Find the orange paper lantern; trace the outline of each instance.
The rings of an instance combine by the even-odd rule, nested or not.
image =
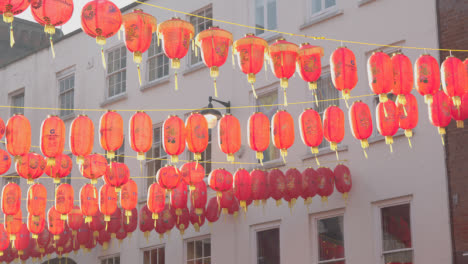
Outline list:
[[[429,106],[429,119],[432,124],[437,127],[440,135],[441,135],[442,143],[445,144],[443,138],[446,133],[445,127],[447,127],[451,120],[451,116],[452,100],[442,91],[438,91],[433,97],[433,102]]]
[[[454,56],[448,56],[441,66],[441,70],[442,86],[445,94],[451,98],[454,106],[458,109],[461,104],[461,96],[468,92],[468,73],[462,61]]]
[[[83,163],[80,167],[80,171],[84,177],[90,179],[92,184],[96,184],[97,183],[97,179],[101,177],[106,173],[107,169],[107,161],[105,157],[98,154],[90,154],[85,157]]]
[[[181,178],[184,183],[190,186],[190,190],[194,189],[196,184],[202,182],[205,176],[205,171],[204,167],[200,164],[196,162],[188,162],[181,166],[180,171]]]
[[[41,155],[31,152],[21,157],[21,158],[16,164],[16,170],[19,175],[20,176],[27,180],[27,184],[33,184],[35,179],[39,178],[43,173],[46,166],[46,161]]]
[[[153,142],[153,124],[151,119],[149,115],[142,111],[139,111],[133,115],[130,120],[129,126],[130,142],[132,149],[137,152],[137,160],[145,160],[145,153],[151,149]]]
[[[132,216],[132,210],[137,207],[138,201],[138,187],[135,181],[131,179],[129,179],[127,183],[122,186],[120,198],[120,203],[122,207],[125,211],[125,216],[127,216],[127,220],[128,222],[130,216]]]
[[[57,116],[49,115],[47,119],[44,120],[41,126],[41,136],[40,134],[41,142],[41,150],[43,154],[47,159],[47,164],[52,166],[55,165],[55,157],[59,156],[63,152],[65,143],[65,135],[66,131],[64,122]]]
[[[294,121],[291,115],[287,111],[283,110],[278,110],[272,118],[272,128],[271,130],[273,141],[274,146],[279,149],[284,161],[287,155],[287,149],[293,145],[295,138]]]
[[[428,54],[422,54],[417,60],[414,67],[416,88],[419,93],[424,96],[425,101],[428,105],[432,102],[432,96],[439,90],[441,82],[440,70],[438,62],[435,58]]]
[[[70,213],[73,208],[74,198],[74,190],[71,184],[63,183],[56,188],[55,193],[55,210],[61,214],[61,219],[63,220],[67,220],[67,216],[69,212]]]
[[[100,119],[100,123],[99,132],[100,130],[99,139],[102,148],[107,151],[107,158],[112,160],[115,156],[115,151],[119,149],[123,143],[124,136],[123,133],[123,120],[120,114],[110,110],[102,115]]]
[[[147,208],[151,211],[152,215],[152,219],[154,220],[158,219],[158,214],[162,212],[163,211],[165,206],[166,190],[157,183],[152,183],[154,184],[151,184],[148,190]]]
[[[69,175],[71,173],[72,167],[72,162],[71,158],[67,155],[63,154],[59,154],[61,155],[55,157],[55,165],[47,164],[45,169],[45,173],[53,179],[54,184],[56,184],[60,183],[60,179],[65,177]]]
[[[323,131],[322,122],[319,113],[311,108],[307,108],[300,115],[298,120],[301,134],[301,139],[305,145],[311,148],[311,152],[315,155],[319,153],[319,147],[323,140]],[[317,164],[320,164],[317,159],[316,157]]]
[[[180,177],[181,177],[179,170],[174,166],[166,165],[158,170],[156,177],[157,181],[161,186],[162,187],[170,192],[172,189],[176,188],[180,181]]]
[[[60,213],[55,209],[55,205],[49,209],[47,216],[48,218],[48,230],[53,236],[54,241],[60,240],[59,239],[61,234],[64,232],[65,228],[65,222],[61,217],[61,213]]]
[[[116,192],[114,187],[108,184],[104,184],[100,189],[99,194],[100,192],[99,199],[99,208],[100,212],[104,215],[104,220],[106,223],[110,221],[110,218],[117,208],[117,192]]]
[[[211,172],[209,176],[208,181],[210,187],[217,192],[217,198],[221,197],[222,193],[231,189],[232,189],[233,179],[233,177],[231,173],[223,168],[219,169],[216,169]]]
[[[398,109],[398,114],[399,112],[398,119],[399,127],[405,130],[405,135],[408,139],[410,147],[411,143],[410,139],[413,135],[412,130],[417,126],[419,117],[417,100],[415,96],[411,94],[406,94],[406,104],[404,105],[399,102],[398,101],[396,105]]]
[[[341,193],[342,193],[343,199],[346,200],[348,199],[348,194],[352,187],[352,184],[351,173],[348,167],[342,164],[340,164],[335,167],[334,172],[336,189]]]
[[[119,193],[121,189],[121,185],[122,186],[127,183],[130,178],[130,172],[127,165],[124,163],[112,162],[111,164],[107,166],[107,169],[104,178],[105,183],[115,187],[115,191]]]
[[[207,121],[205,117],[199,113],[193,113],[186,119],[186,139],[187,147],[190,152],[194,153],[194,160],[198,161],[202,159],[201,153],[204,152],[208,145],[209,140],[208,125]]]
[[[15,157],[15,160],[18,160],[21,156],[25,155],[29,152],[31,145],[31,128],[29,120],[21,114],[16,114],[8,120],[6,127],[6,138],[5,142],[7,150],[10,154]]]
[[[369,85],[371,89],[375,94],[379,95],[380,102],[384,102],[388,99],[386,94],[393,90],[394,83],[394,79],[393,66],[390,56],[385,53],[381,51],[377,51],[370,56],[368,60],[367,66]]]
[[[260,112],[256,112],[249,117],[248,124],[248,133],[247,131],[249,147],[254,151],[256,151],[256,158],[262,163],[264,157],[263,152],[268,149],[270,142],[270,121],[268,117],[264,114]]]
[[[0,174],[4,174],[5,173],[10,169],[11,165],[11,159],[9,155],[5,150],[1,149],[0,150]]]
[[[286,181],[284,173],[281,170],[277,169],[272,169],[268,174],[268,186],[271,197],[275,200],[276,200],[276,204],[277,206],[281,205],[282,201],[282,199],[284,196],[286,188]]]
[[[70,138],[69,142],[72,153],[77,157],[76,161],[78,165],[83,164],[85,156],[91,154],[94,142],[94,125],[92,121],[88,116],[84,115],[78,115],[73,121],[70,127]]]
[[[2,192],[2,212],[6,215],[13,215],[17,214],[18,211],[20,211],[21,205],[21,189],[19,185],[15,183],[10,182],[3,187]]]
[[[464,120],[468,119],[468,94],[464,94],[462,97],[461,102],[459,109],[455,109],[457,108],[452,106],[451,111],[451,115],[454,120],[456,120],[457,129],[458,128],[464,128]]]
[[[99,199],[97,190],[95,186],[91,184],[86,184],[81,188],[80,193],[80,207],[81,211],[85,218],[85,223],[90,223],[92,219],[92,216],[96,215],[98,213],[99,207]]]
[[[27,212],[33,215],[41,215],[46,213],[47,197],[47,190],[44,186],[44,185],[38,183],[30,186],[28,190],[27,199]]]
[[[393,142],[393,135],[395,135],[399,127],[398,123],[399,115],[399,111],[394,102],[389,100],[384,103],[379,103],[376,110],[377,126],[378,130],[381,135],[385,137],[385,141],[390,147],[391,152],[393,152],[392,146]]]
[[[350,91],[355,88],[358,81],[357,67],[356,63],[356,59],[354,53],[349,49],[345,47],[338,47],[332,54],[330,58],[331,73],[332,81],[334,85],[337,90],[342,92],[343,98],[347,101],[350,97]]]
[[[324,136],[326,140],[330,142],[330,149],[337,152],[337,145],[343,140],[345,132],[344,131],[344,114],[342,110],[337,106],[329,106],[325,111],[323,115],[323,122]]]
[[[369,147],[368,138],[372,135],[373,131],[372,116],[368,105],[361,101],[355,101],[349,110],[349,122],[351,127],[352,135],[357,139],[361,141],[361,146],[363,150],[366,157],[367,157],[367,153],[366,153],[365,149]]]
[[[243,169],[238,169],[234,175],[234,180],[233,178],[234,183],[233,187],[235,196],[239,202],[240,203],[240,207],[244,209],[244,211],[247,211],[247,200],[251,199],[251,194],[252,190],[251,179],[250,173],[247,170]]]
[[[310,45],[309,43],[302,43],[298,51],[297,64],[297,71],[303,80],[308,83],[309,90],[313,91],[313,93],[316,97],[317,84],[317,80],[320,79],[322,66],[321,65],[321,59],[324,55],[324,51],[322,47]]]
[[[182,154],[185,149],[185,127],[184,123],[182,119],[175,115],[170,115],[163,124],[163,146],[166,153],[171,156],[171,163],[178,163],[178,155]]]
[[[231,114],[226,114],[219,120],[218,133],[218,140],[221,151],[227,154],[227,162],[234,162],[235,159],[234,154],[240,149],[241,145],[241,130],[239,120]]]

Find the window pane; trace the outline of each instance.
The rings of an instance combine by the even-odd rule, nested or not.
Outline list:
[[[256,25],[255,26],[259,28],[265,28],[264,21],[264,1],[266,0],[255,0],[255,21]],[[256,34],[258,35],[263,33],[264,31],[260,29],[256,29]]]
[[[320,11],[321,11],[322,7],[322,0],[310,0],[311,2],[312,9],[312,13],[316,13]]]
[[[411,239],[410,216],[410,208],[408,204],[389,207],[381,209],[382,217],[383,251],[395,250],[405,248],[412,248]]]
[[[158,251],[158,264],[165,264],[165,249],[163,248],[159,248]]]
[[[384,254],[384,264],[397,263],[412,264],[413,260],[413,254],[412,250],[408,251],[402,252],[388,254]]]
[[[257,232],[257,264],[280,264],[280,255],[279,232],[279,228],[259,232]]]
[[[201,241],[195,241],[195,257],[198,258],[202,258],[203,256],[203,242]]]
[[[158,249],[153,249],[153,251],[152,249],[150,253],[151,257],[151,262],[149,263],[154,264],[159,264],[157,263],[158,259],[157,257]]]
[[[325,0],[325,8],[328,8],[336,5],[336,0]]]
[[[114,263],[116,264],[120,264],[120,256],[116,257],[115,256]]]
[[[277,15],[276,4],[276,0],[267,0],[267,29],[276,29],[277,27]]]
[[[211,240],[209,239],[205,239],[203,242],[203,249],[204,257],[210,257],[211,255]]]
[[[318,220],[317,224],[319,237],[318,236],[319,252],[319,259],[320,261],[344,258],[344,250],[343,227],[343,216],[336,217]]]
[[[151,264],[150,259],[150,252],[148,251],[144,251],[144,264]]]
[[[195,29],[195,35],[196,35],[200,32],[212,26],[212,21],[204,18],[190,16],[190,21],[193,25]],[[210,18],[213,18],[213,15],[211,6],[197,12],[192,13],[194,14]],[[197,63],[201,61],[201,57],[200,54],[198,54],[198,58],[195,53],[195,52],[190,49],[189,48],[190,56],[190,65],[196,64]],[[201,53],[199,51],[201,50],[198,50],[198,53]]]
[[[194,249],[195,245],[194,247],[194,242],[188,242],[187,245],[187,260],[190,260],[195,258]]]

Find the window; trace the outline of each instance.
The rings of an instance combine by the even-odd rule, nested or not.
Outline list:
[[[104,259],[101,259],[101,264],[120,264],[120,256],[114,256],[112,257],[108,257]]]
[[[20,178],[18,175],[17,177],[17,173],[13,173],[13,174],[8,175],[3,178],[4,180],[4,185],[5,185],[10,182],[15,183],[19,185],[20,183]]]
[[[165,251],[164,247],[160,247],[162,248],[157,248],[149,250],[144,251],[143,256],[144,254],[144,259],[143,264],[164,264],[165,262]]]
[[[382,253],[385,264],[390,263],[412,263],[413,259],[413,254],[411,233],[410,208],[410,204],[395,205],[397,206],[384,207],[380,209],[381,217],[382,243]]]
[[[202,31],[212,26],[212,20],[194,16],[190,16],[190,23],[194,26],[195,30],[195,36]],[[194,15],[206,17],[211,18],[213,18],[213,15],[212,6],[210,5],[200,10],[193,13]],[[200,54],[196,55],[195,51],[190,50],[190,61],[189,65],[193,65],[202,61]]]
[[[126,48],[127,47],[123,46],[108,52],[107,65],[107,70],[108,92],[107,97],[112,97],[126,92]]]
[[[311,0],[311,14],[315,14],[332,7],[336,6],[336,0]]]
[[[148,81],[150,82],[161,78],[165,76],[168,76],[169,72],[169,59],[163,51],[162,46],[157,44],[157,37],[154,32],[152,39],[148,52]]]
[[[148,176],[152,176],[156,174],[159,169],[167,164],[168,155],[164,150],[162,140],[162,132],[163,134],[162,124],[159,124],[153,127],[153,143],[152,147],[146,154],[146,171]],[[147,185],[148,187],[155,182],[155,177],[147,178]]]
[[[338,90],[334,88],[332,83],[331,76],[331,72],[326,72],[321,76],[317,82],[317,93],[318,105],[314,103],[313,108],[319,113],[323,120],[323,113],[329,106],[334,105],[339,105],[339,100],[323,101],[321,100],[334,99],[341,97]],[[329,142],[324,139],[319,147],[319,149],[325,148],[329,148]]]
[[[265,32],[263,29],[277,29],[277,15],[276,0],[255,0],[255,26],[257,27],[256,31],[256,35],[259,35]]]
[[[280,245],[279,232],[279,228],[275,228],[273,229],[265,230],[257,232],[257,259],[256,264],[280,264]]]
[[[21,107],[24,107],[24,101],[25,95],[23,90],[23,92],[15,94],[11,96],[11,106],[13,106],[11,109],[11,115],[13,115],[17,113],[24,114],[24,108]],[[17,108],[18,107],[20,108]]]
[[[189,264],[211,264],[211,242],[210,238],[203,238],[205,239],[200,239],[188,241],[186,243],[186,263]]]
[[[273,89],[275,90],[263,94],[259,94],[256,103],[257,107],[255,111],[264,113],[269,118],[271,123],[273,115],[278,111],[278,89]],[[280,158],[280,153],[278,149],[274,147],[272,139],[271,139],[269,147],[264,153],[264,157],[263,162],[275,160]]]
[[[73,113],[74,103],[74,95],[75,79],[75,75],[73,74],[59,80],[59,100],[60,108],[64,110],[60,110],[60,116],[63,117],[69,115]]]
[[[343,264],[345,263],[344,241],[343,230],[343,216],[342,215],[338,216],[332,217],[327,218],[317,219],[317,229],[318,239],[317,243],[318,247],[318,263]]]

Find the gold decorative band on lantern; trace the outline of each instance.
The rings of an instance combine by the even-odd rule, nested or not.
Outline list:
[[[195,210],[195,214],[199,216],[201,216],[203,213],[203,209],[201,208],[196,208]]]
[[[179,162],[179,158],[178,155],[171,155],[171,163],[178,163]]]
[[[235,160],[234,154],[232,153],[228,154],[227,155],[227,161],[230,162],[234,162]]]
[[[154,220],[158,220],[159,219],[159,215],[156,213],[152,213],[152,219]]]
[[[34,184],[34,179],[28,178],[27,180],[27,184],[30,185]]]
[[[53,237],[54,238],[52,239],[56,241],[60,239],[60,236],[58,235],[54,235]]]
[[[142,53],[139,51],[135,51],[133,54],[133,61],[138,64],[140,64],[142,61]]]
[[[171,67],[174,69],[179,69],[181,65],[180,60],[179,58],[175,58],[171,59]]]
[[[433,100],[433,96],[430,94],[426,94],[425,96],[424,94],[424,99],[425,103],[429,105],[432,104]]]
[[[55,166],[55,159],[54,157],[51,157],[47,158],[47,166]]]
[[[406,105],[406,98],[404,94],[400,94],[398,95],[397,96],[397,101],[399,104]]]
[[[53,183],[55,184],[59,184],[61,180],[59,179],[61,178],[53,178]]]
[[[337,143],[335,142],[330,142],[330,149],[334,151],[337,151]]]
[[[32,239],[37,239],[38,237],[38,235],[36,234],[32,234]]]
[[[362,139],[361,142],[361,147],[364,149],[369,148],[369,144],[367,139]]]
[[[263,162],[264,156],[263,152],[256,152],[256,159],[259,160],[263,167]]]
[[[461,105],[461,98],[459,96],[455,96],[453,98],[452,96],[453,105],[457,108],[455,109],[459,109]]]
[[[456,123],[457,128],[464,128],[464,121],[462,120],[457,120]]]
[[[14,16],[12,12],[5,12],[3,15],[3,21],[6,23],[12,23],[14,19]]]
[[[78,165],[82,165],[84,162],[84,157],[82,156],[78,156],[76,159],[77,166]]]
[[[142,161],[145,160],[145,153],[143,152],[138,152],[137,155],[137,159],[138,161]]]
[[[317,90],[317,82],[308,82],[308,86],[309,90],[314,91],[312,90]]]
[[[66,221],[68,218],[66,214],[61,214],[60,218],[61,220]]]
[[[392,145],[393,143],[393,137],[391,136],[385,136],[385,141],[388,146],[389,144],[390,150],[392,153],[393,151]]]
[[[280,86],[283,88],[287,88],[288,86],[288,78],[281,78],[280,81]]]
[[[115,158],[115,152],[113,151],[108,151],[106,155],[108,159],[112,159],[111,160]]]
[[[111,216],[109,215],[104,215],[104,220],[105,222],[109,222],[111,220]]]
[[[49,25],[45,25],[44,30],[45,33],[52,35],[54,35],[56,30],[55,31],[55,26],[48,24]]]
[[[281,149],[280,152],[281,157],[282,155],[283,161],[285,164],[286,162],[286,158],[288,154],[287,149]]]
[[[388,97],[386,93],[381,93],[383,94],[379,94],[379,102],[384,103],[388,101]]]
[[[318,154],[319,152],[319,148],[316,146],[309,148],[311,149],[311,153],[314,154]]]
[[[90,182],[92,185],[98,184],[97,183],[97,179],[93,178],[95,179],[91,179]]]
[[[132,216],[132,211],[130,210],[125,210],[125,216]]]
[[[85,216],[85,224],[90,223],[92,220],[92,216]]]
[[[212,66],[210,69],[210,76],[213,78],[217,78],[219,75],[219,68],[216,66]]]
[[[304,204],[307,205],[313,204],[312,203],[313,200],[312,197],[308,197],[308,198],[304,200]]]
[[[96,39],[96,43],[100,45],[105,45],[106,43],[106,38],[103,36],[97,36]]]
[[[115,191],[117,194],[120,193],[121,189],[120,185],[119,187],[115,187]]]

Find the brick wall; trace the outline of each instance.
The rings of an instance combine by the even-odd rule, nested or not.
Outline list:
[[[468,120],[465,124],[465,129],[457,128],[453,120],[447,130],[446,143],[446,159],[449,190],[450,209],[452,226],[452,244],[455,264],[468,264],[468,256],[463,257],[463,253],[468,253]],[[437,0],[438,10],[439,43],[441,49],[468,49],[468,0]],[[453,52],[453,55],[463,60],[468,59],[468,53]],[[441,52],[439,61],[443,61],[450,52]]]

